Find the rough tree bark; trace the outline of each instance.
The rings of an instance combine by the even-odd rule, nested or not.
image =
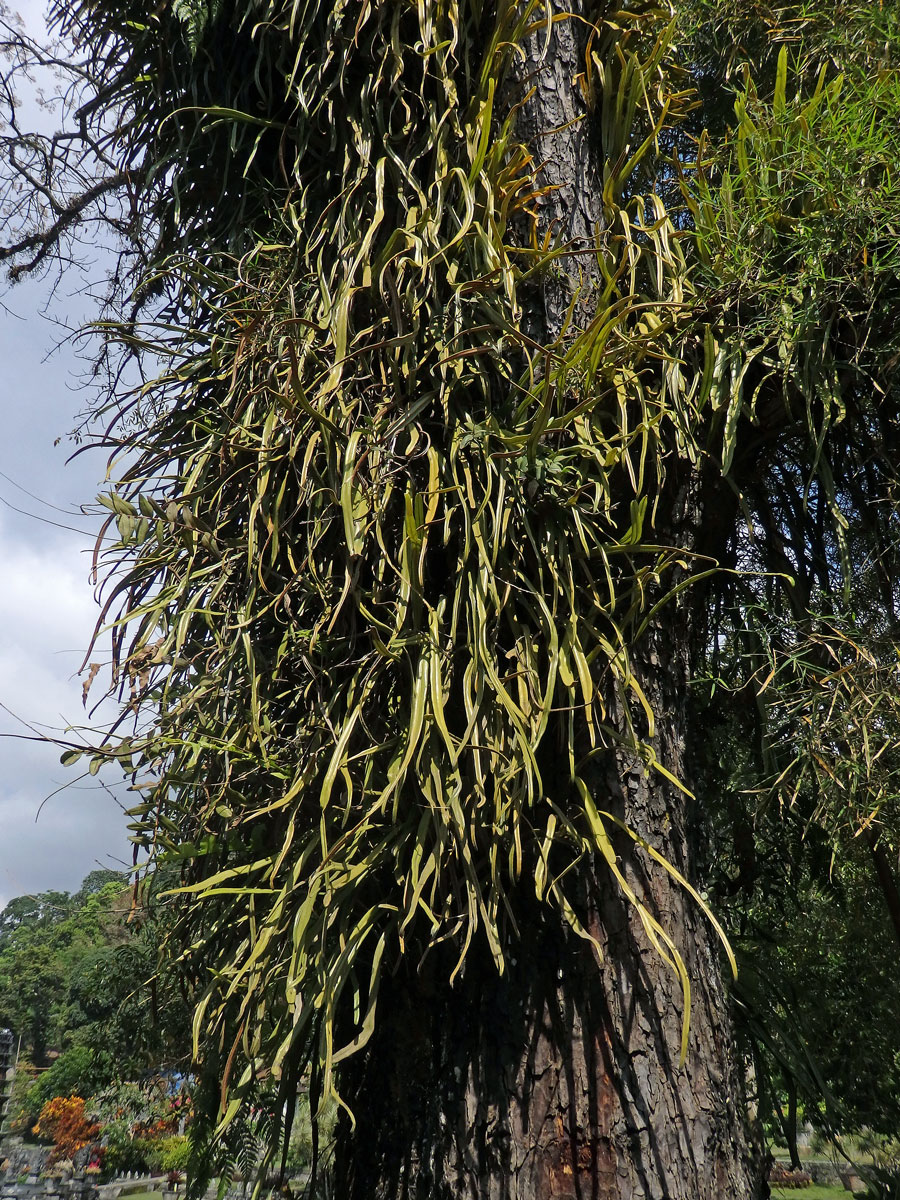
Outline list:
[[[689,1052],[684,1068],[677,1065],[683,1004],[677,979],[652,947],[635,912],[600,865],[585,867],[580,891],[602,898],[587,907],[602,954],[523,893],[517,915],[521,936],[506,976],[499,977],[486,951],[473,949],[454,988],[446,983],[451,967],[435,950],[422,964],[412,961],[381,988],[377,1034],[363,1057],[348,1064],[341,1085],[358,1124],[339,1141],[337,1192],[344,1200],[450,1200],[582,1200],[714,1200],[755,1195],[744,1125],[742,1083],[732,1040],[715,935],[692,899],[626,837],[618,848],[627,878],[675,937],[690,973],[693,1001]],[[520,105],[516,128],[552,189],[541,199],[540,230],[562,232],[575,251],[592,246],[600,216],[601,147],[575,78],[582,69],[589,25],[579,18],[561,20],[528,45],[504,100]],[[611,752],[596,776],[597,806],[619,815],[682,870],[690,874],[689,803],[679,790]],[[660,717],[656,735],[660,760],[686,778],[686,688],[691,630],[686,608],[647,639],[634,666]],[[558,334],[576,286],[588,317],[594,272],[589,255],[580,254],[530,297],[522,322],[530,336],[548,342]],[[670,537],[698,527],[695,479],[672,472]]]
[[[487,955],[472,954],[455,989],[446,985],[449,967],[436,956],[385,983],[380,1003],[381,1024],[364,1060],[352,1063],[342,1087],[359,1124],[339,1160],[337,1193],[348,1200],[426,1200],[710,1200],[757,1195],[745,1136],[742,1082],[730,1030],[714,933],[693,901],[630,843],[617,846],[628,880],[675,936],[693,984],[690,1047],[684,1068],[678,1065],[682,1002],[677,979],[650,945],[636,914],[604,877],[582,879],[585,893],[595,889],[602,899],[593,909],[591,931],[602,947],[602,954],[524,896],[518,914],[521,936],[506,977],[500,978]],[[597,779],[598,802],[625,819],[682,868],[690,858],[687,803],[672,786],[648,777],[639,763],[610,762],[607,777]],[[659,753],[669,762],[683,762],[685,657],[673,649],[670,629],[648,648],[643,673],[665,717],[658,726]]]

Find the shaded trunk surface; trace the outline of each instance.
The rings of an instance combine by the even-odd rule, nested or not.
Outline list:
[[[873,861],[874,868],[897,939],[900,947],[900,892],[898,888],[892,865],[883,847],[878,841],[876,835],[870,832],[867,839]]]
[[[502,980],[488,963],[469,963],[465,978],[450,995],[426,979],[403,980],[383,998],[382,1023],[367,1059],[365,1077],[348,1082],[347,1097],[359,1124],[339,1164],[337,1194],[348,1200],[415,1198],[419,1200],[549,1200],[553,1198],[705,1200],[754,1196],[745,1154],[740,1097],[715,961],[704,931],[699,930],[692,965],[694,993],[690,1052],[684,1069],[677,1064],[681,1003],[672,981],[622,909],[611,901],[608,919],[616,930],[605,939],[611,957],[599,969],[590,947],[556,925],[538,922],[524,931],[523,951]]]
[[[516,913],[520,937],[511,951],[508,972],[500,978],[487,953],[474,946],[454,988],[446,983],[453,963],[434,952],[417,971],[414,962],[383,984],[376,1034],[363,1059],[350,1061],[341,1088],[358,1122],[339,1139],[337,1194],[344,1200],[719,1200],[765,1195],[756,1181],[746,1138],[742,1078],[733,1046],[716,936],[697,904],[641,849],[625,837],[616,847],[629,883],[675,940],[690,975],[692,1001],[688,1058],[679,1066],[683,998],[677,978],[650,943],[637,915],[601,862],[581,866],[585,919],[600,948],[574,934],[553,912],[524,895]],[[610,758],[596,788],[597,806],[621,816],[683,871],[689,857],[687,798],[660,776],[648,776],[642,765]],[[684,675],[671,648],[663,654],[659,640],[642,665],[645,683],[663,715],[655,738],[663,762],[681,764]]]

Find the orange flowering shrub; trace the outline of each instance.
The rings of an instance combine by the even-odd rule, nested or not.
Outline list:
[[[49,1157],[51,1163],[64,1158],[71,1159],[80,1150],[92,1142],[99,1136],[100,1126],[89,1121],[85,1115],[85,1099],[73,1095],[69,1097],[55,1097],[42,1107],[38,1122],[34,1127],[34,1132],[53,1141],[54,1145]]]

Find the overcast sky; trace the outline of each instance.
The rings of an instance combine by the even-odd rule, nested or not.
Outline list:
[[[90,556],[97,519],[79,514],[79,505],[93,501],[106,470],[103,455],[87,453],[66,464],[75,446],[67,437],[87,399],[78,390],[78,375],[84,368],[70,345],[55,349],[65,333],[59,322],[76,325],[92,314],[91,301],[82,294],[83,279],[64,280],[48,316],[41,313],[48,300],[48,283],[25,283],[0,289],[0,452],[0,706],[0,735],[30,734],[23,723],[53,732],[86,720],[77,673],[98,614],[89,580]],[[114,797],[93,777],[75,783],[79,770],[60,766],[58,748],[9,736],[0,736],[0,910],[11,897],[52,888],[74,890],[85,874],[99,865],[121,868],[130,857],[123,814]],[[17,5],[32,27],[44,5],[32,2]],[[121,804],[129,798],[120,785],[116,789]],[[49,799],[50,794],[68,782],[71,786]]]

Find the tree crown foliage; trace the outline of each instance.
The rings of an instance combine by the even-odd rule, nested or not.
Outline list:
[[[110,870],[90,873],[75,894],[53,891],[11,900],[0,914],[0,1026],[9,1026],[20,1039],[25,1060],[42,1069],[33,1082],[25,1070],[25,1085],[17,1089],[15,1122],[26,1130],[37,1120],[42,1106],[55,1097],[72,1095],[90,1096],[112,1081],[185,1064],[188,1020],[173,968],[160,967],[158,955],[167,913],[149,888],[135,896],[126,876]]]

